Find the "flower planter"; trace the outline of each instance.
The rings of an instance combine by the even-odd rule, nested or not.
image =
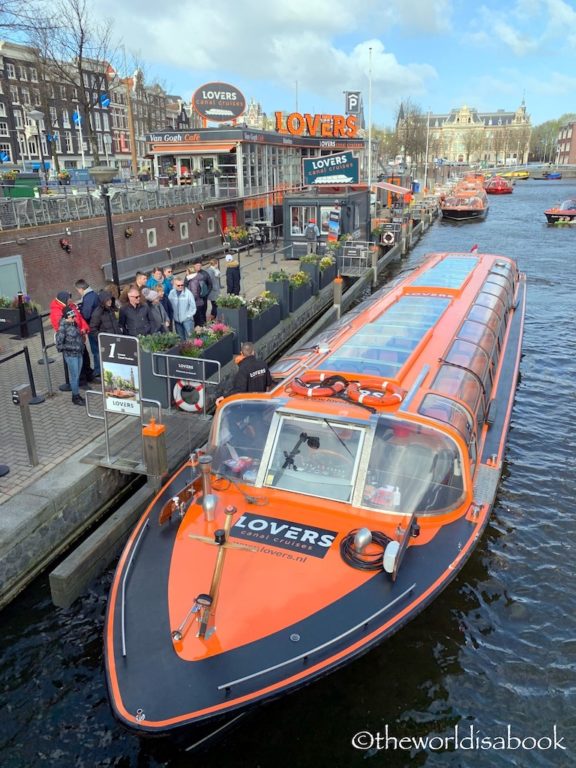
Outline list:
[[[328,285],[335,279],[336,275],[336,265],[334,264],[322,271],[320,271],[320,281],[319,285],[321,289]]]
[[[219,306],[218,311],[219,318],[227,325],[231,327],[235,332],[233,336],[233,352],[237,354],[240,350],[241,343],[248,340],[247,322],[248,324],[247,308],[244,306],[235,308]]]
[[[21,335],[20,318],[20,310],[16,308],[0,308],[0,333],[10,333],[16,336]],[[31,336],[40,332],[42,324],[42,319],[36,311],[26,311],[26,316],[27,336]]]
[[[203,359],[218,361],[222,367],[232,360],[234,353],[235,333],[228,333],[209,346],[203,349],[199,357]]]
[[[310,283],[304,285],[298,286],[290,285],[290,303],[289,308],[291,313],[295,311],[312,297],[312,288]]]
[[[248,324],[247,328],[249,341],[256,342],[276,327],[280,321],[281,317],[281,312],[280,305],[276,304],[252,318],[248,317]]]
[[[265,289],[277,298],[280,308],[280,319],[284,319],[288,317],[290,310],[290,285],[288,280],[283,280],[279,281],[265,281]]]
[[[320,285],[320,271],[318,263],[309,263],[305,262],[300,264],[300,269],[304,272],[309,275],[312,295],[317,295],[319,291]]]

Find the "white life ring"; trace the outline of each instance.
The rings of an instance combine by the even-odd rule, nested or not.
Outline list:
[[[394,243],[395,237],[394,238],[394,233],[390,231],[386,231],[383,235],[382,239],[385,244],[390,244]]]
[[[204,410],[204,384],[196,381],[178,380],[174,386],[173,393],[175,404],[184,411],[193,412],[199,412]],[[185,400],[182,395],[182,391],[184,388],[194,390],[197,394],[197,401],[194,403],[190,403]]]

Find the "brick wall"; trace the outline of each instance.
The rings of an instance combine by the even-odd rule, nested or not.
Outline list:
[[[106,221],[104,217],[33,227],[0,231],[0,259],[8,256],[21,255],[28,294],[46,310],[57,293],[62,290],[69,290],[75,298],[74,282],[83,277],[95,289],[101,289],[105,283],[101,265],[110,262]],[[166,249],[203,239],[220,232],[221,212],[223,207],[230,208],[234,203],[224,205],[206,207],[202,220],[192,213],[192,206],[183,206],[122,214],[113,216],[114,237],[118,261],[128,257]],[[156,245],[148,247],[147,234],[149,229],[156,229]],[[180,225],[183,221],[188,223],[188,238],[180,238]],[[68,253],[62,249],[59,242],[62,237],[68,240],[72,250]],[[207,226],[208,220],[212,215],[215,219],[216,231],[209,234]],[[134,233],[129,237],[124,234],[129,226]],[[174,229],[169,228],[168,219],[173,221]]]

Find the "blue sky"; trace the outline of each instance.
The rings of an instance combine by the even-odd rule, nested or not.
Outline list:
[[[344,90],[362,90],[367,118],[371,80],[373,123],[379,127],[393,127],[400,102],[408,98],[424,112],[443,113],[466,104],[479,110],[515,110],[524,98],[533,126],[576,110],[576,0],[347,0],[164,0],[89,0],[100,17],[112,18],[130,64],[134,55],[142,64],[148,81],[156,79],[169,91],[188,99],[200,84],[219,80],[239,87],[248,101],[253,97],[267,113],[283,110],[316,113],[344,113]]]

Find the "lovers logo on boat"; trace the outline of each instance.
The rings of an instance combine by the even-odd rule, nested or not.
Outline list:
[[[302,551],[315,557],[323,558],[335,539],[337,532],[311,526],[303,527],[287,520],[255,515],[247,513],[241,516],[231,530],[231,534],[239,538],[250,539],[285,549]]]

